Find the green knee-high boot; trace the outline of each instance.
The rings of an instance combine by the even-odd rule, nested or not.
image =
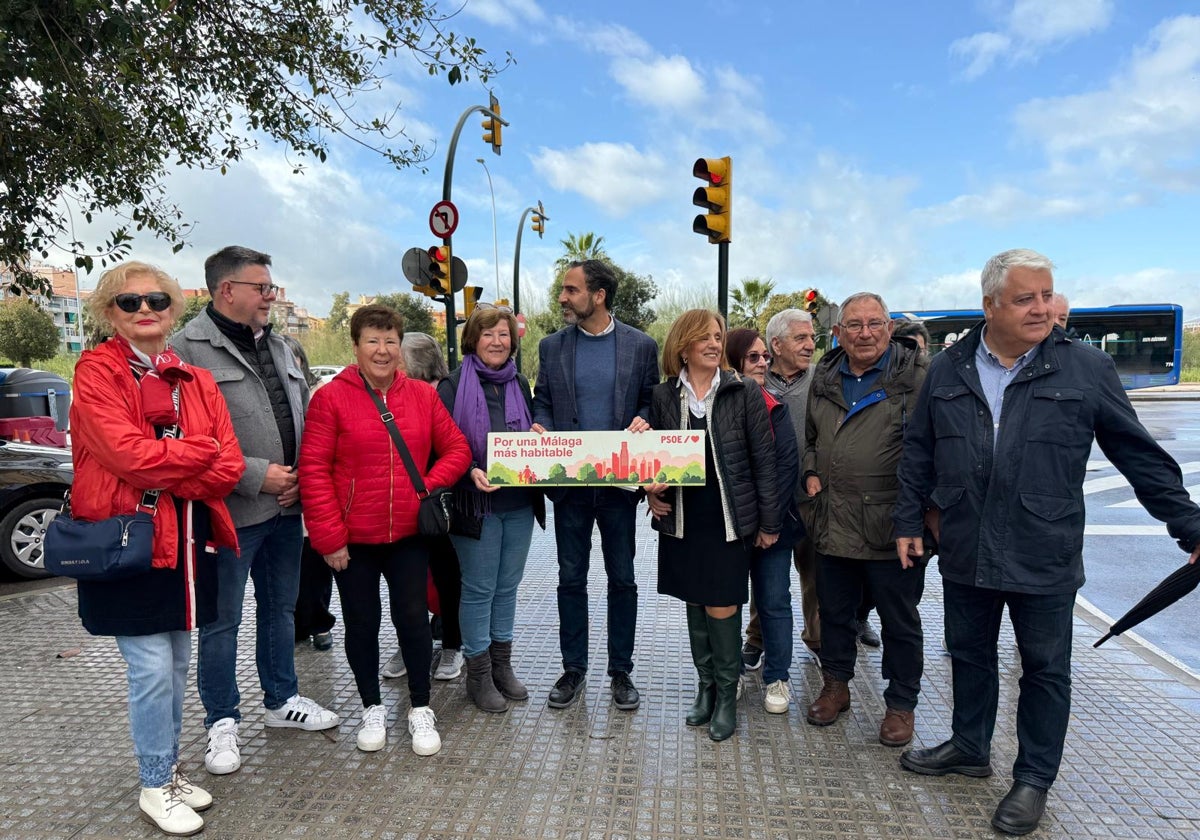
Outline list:
[[[698,690],[695,700],[686,717],[686,725],[691,726],[700,726],[708,723],[712,717],[716,698],[716,687],[713,670],[713,658],[710,643],[707,616],[703,606],[687,604],[687,622],[692,656],[698,675]]]
[[[716,687],[716,703],[710,723],[710,738],[715,741],[723,741],[735,732],[737,712],[737,689],[742,666],[741,651],[741,635],[740,614],[736,614],[728,618],[718,619],[706,614]]]

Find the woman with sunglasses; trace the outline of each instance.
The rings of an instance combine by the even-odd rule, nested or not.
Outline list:
[[[153,507],[154,536],[151,571],[114,582],[77,582],[79,613],[85,628],[94,635],[112,635],[127,666],[130,729],[139,768],[141,814],[168,835],[190,835],[201,830],[204,820],[196,813],[212,805],[212,796],[189,781],[179,764],[179,745],[193,629],[216,616],[214,544],[237,549],[236,531],[224,501],[246,468],[225,403],[210,373],[182,362],[166,341],[185,304],[179,285],[161,270],[140,262],[126,262],[104,273],[88,303],[92,315],[114,337],[82,355],[75,370],[70,421],[74,475],[70,501],[72,516],[91,522]],[[160,490],[155,504],[143,493]]]
[[[787,406],[765,388],[767,370],[771,360],[763,340],[756,330],[742,328],[730,331],[725,345],[730,367],[759,385],[766,401],[775,451],[778,495],[778,512],[781,529],[779,540],[771,547],[753,549],[750,564],[751,596],[759,614],[764,653],[762,680],[765,690],[763,702],[767,713],[783,714],[788,711],[791,696],[788,670],[793,654],[793,618],[790,591],[791,549],[805,533],[795,506],[795,494],[799,480],[799,460],[798,445]]]
[[[699,679],[697,696],[685,719],[688,726],[709,725],[709,737],[716,742],[729,738],[736,728],[737,691],[742,667],[740,605],[748,600],[747,582],[753,550],[770,548],[778,541],[780,528],[776,460],[769,418],[760,385],[726,368],[724,319],[715,312],[700,309],[684,311],[673,323],[662,348],[662,368],[668,379],[654,388],[650,416],[651,427],[660,430],[679,429],[705,431],[705,485],[674,488],[655,483],[646,487],[654,529],[660,533],[658,556],[658,592],[684,600],[692,655]]]
[[[517,321],[509,308],[478,304],[464,327],[462,335],[463,364],[438,385],[439,394],[470,445],[472,462],[456,493],[457,519],[450,535],[459,559],[462,577],[459,622],[468,672],[466,688],[469,699],[481,710],[501,713],[508,708],[507,700],[527,700],[528,692],[511,667],[517,595],[531,542],[534,520],[545,528],[545,507],[542,493],[532,488],[503,488],[488,481],[487,438],[489,432],[530,431],[532,424],[532,396],[528,381],[515,367]]]

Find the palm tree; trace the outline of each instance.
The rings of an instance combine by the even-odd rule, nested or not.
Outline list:
[[[586,232],[578,236],[569,233],[566,239],[560,240],[560,244],[564,247],[565,253],[556,262],[556,273],[562,276],[571,262],[593,259],[608,259],[608,256],[602,245],[604,237],[598,236],[593,232]]]
[[[744,278],[741,282],[741,287],[729,290],[734,303],[729,314],[729,324],[730,328],[743,327],[761,329],[760,318],[775,286],[774,281],[755,278]]]

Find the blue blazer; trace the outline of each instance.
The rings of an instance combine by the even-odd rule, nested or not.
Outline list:
[[[575,385],[578,375],[586,376],[588,372],[574,370],[578,327],[570,325],[542,339],[539,345],[539,368],[534,395],[533,421],[552,431],[566,431],[579,430]],[[611,430],[625,430],[637,415],[648,421],[653,388],[660,382],[657,345],[651,337],[615,319],[616,372]]]

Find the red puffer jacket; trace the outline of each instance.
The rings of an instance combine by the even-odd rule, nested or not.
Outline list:
[[[355,365],[349,366],[314,394],[307,413],[298,466],[304,516],[312,545],[322,556],[334,553],[350,543],[383,544],[417,534],[418,498],[403,462]],[[470,447],[430,384],[408,378],[400,371],[383,398],[419,470],[430,463],[431,450],[439,456],[428,471],[421,473],[428,489],[450,487],[465,473],[471,461]]]
[[[211,511],[212,542],[221,546],[237,549],[237,535],[224,501],[245,470],[244,458],[235,437],[227,408],[210,372],[192,366],[193,379],[180,387],[180,439],[155,439],[153,427],[144,417],[140,389],[117,342],[106,342],[82,355],[75,370],[70,421],[74,474],[71,495],[71,514],[89,522],[135,511],[145,489],[163,488],[154,520],[153,561],[154,568],[175,568],[179,538],[174,498],[203,501]]]

